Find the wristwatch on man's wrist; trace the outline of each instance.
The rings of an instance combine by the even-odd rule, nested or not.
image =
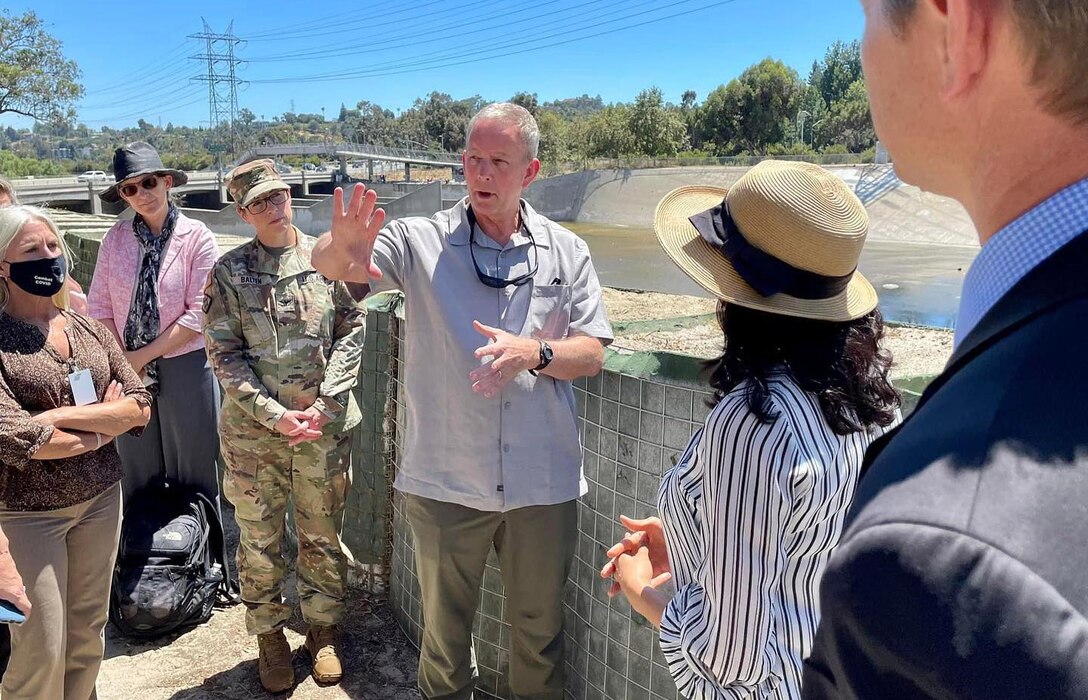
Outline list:
[[[550,345],[546,342],[542,340],[540,341],[539,360],[539,364],[529,372],[535,376],[536,376],[538,372],[547,367],[551,362],[553,358],[553,351]]]

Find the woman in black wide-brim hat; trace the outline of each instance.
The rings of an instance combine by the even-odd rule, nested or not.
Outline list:
[[[100,195],[107,202],[123,201],[135,212],[132,220],[119,220],[103,239],[88,296],[89,312],[114,332],[132,366],[154,395],[152,420],[139,438],[126,436],[116,442],[125,471],[123,482],[125,500],[156,478],[168,477],[200,489],[217,506],[219,491],[217,478],[219,389],[207,360],[202,332],[204,284],[219,253],[213,234],[203,223],[186,217],[170,199],[169,190],[188,181],[185,172],[165,167],[157,152],[149,143],[133,142],[115,151],[113,164],[116,183]]]
[[[873,287],[855,268],[870,224],[866,210],[842,180],[813,164],[764,161],[727,189],[702,186],[683,187],[665,196],[655,211],[654,229],[665,252],[688,276],[719,298],[718,318],[723,334],[724,354],[707,364],[715,402],[705,423],[661,480],[657,517],[638,520],[621,517],[628,536],[609,550],[602,576],[613,578],[611,594],[622,592],[636,610],[659,629],[659,642],[676,685],[687,698],[749,697],[778,700],[800,699],[801,662],[810,650],[818,622],[818,580],[839,537],[867,446],[898,420],[899,397],[887,378],[891,357],[879,347],[884,327]]]

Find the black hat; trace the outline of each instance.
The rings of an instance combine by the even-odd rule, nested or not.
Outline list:
[[[115,183],[100,194],[101,199],[108,202],[116,202],[120,200],[119,186],[125,180],[147,174],[160,173],[173,175],[173,185],[184,185],[187,181],[187,175],[182,171],[164,167],[162,160],[156,150],[149,143],[137,141],[115,150],[113,161],[113,167]]]

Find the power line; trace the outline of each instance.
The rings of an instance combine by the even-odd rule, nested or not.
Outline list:
[[[376,42],[368,41],[364,44],[369,48],[344,52],[343,49],[358,47],[360,42],[355,40],[310,51],[304,49],[291,53],[279,53],[247,58],[250,63],[259,63],[278,62],[297,59],[306,60],[321,58],[329,55],[346,56],[385,50],[376,47],[403,42],[414,37],[423,36],[433,38],[435,32],[425,30],[429,27],[442,24],[446,21],[436,16],[432,22],[412,22],[412,33],[402,34],[382,32],[383,40]],[[463,37],[465,29],[491,17],[515,14],[508,11],[511,5],[516,7],[518,3],[506,3],[501,13],[459,24],[458,33]],[[463,12],[477,6],[494,7],[494,0],[477,0],[479,1],[459,6],[456,10]],[[536,0],[526,0],[520,5],[539,6]],[[547,5],[562,0],[553,0],[542,4]]]
[[[544,12],[517,20],[510,20],[511,17],[533,9],[539,9],[564,1],[554,0],[547,2],[540,2],[529,0],[523,9],[511,11],[509,5],[504,5],[501,11],[460,25],[456,36],[450,38],[459,44],[463,44],[465,37],[496,28],[508,29],[545,17],[554,17],[552,21],[534,25],[537,28],[569,20],[562,13],[613,0],[593,0],[577,3],[573,6]],[[434,31],[423,30],[406,34],[390,36],[382,41],[368,44],[367,48],[349,51],[343,51],[336,47],[332,47],[313,52],[303,52],[278,56],[271,56],[248,59],[252,63],[317,60],[329,55],[340,57],[361,55],[378,52],[386,52],[385,45],[398,44],[421,38],[431,40],[427,46],[433,46]],[[494,23],[473,29],[474,26],[482,25],[493,19],[499,19],[499,23]],[[480,4],[495,5],[491,0],[485,0]],[[355,42],[341,46],[356,46]],[[570,16],[576,17],[585,12]]]
[[[275,40],[293,32],[320,27],[332,28],[330,23],[346,17],[358,17],[359,13],[358,8],[340,13],[324,16],[320,19],[286,25],[246,35],[247,41]]]
[[[433,15],[451,14],[461,8],[455,8],[394,20],[387,19],[393,17],[445,2],[447,0],[433,0],[423,3],[417,4],[413,7],[386,13],[382,15],[384,21],[375,21],[371,15],[353,21],[334,24],[328,23],[328,18],[320,21],[320,28],[300,30],[300,27],[293,27],[290,31],[277,33],[260,33],[250,36],[247,40],[256,42],[289,40],[304,38],[317,38],[326,36],[331,32],[342,33],[346,28],[360,25],[369,33],[380,27],[417,21],[422,17]],[[356,11],[348,14],[358,16],[360,12]]]
[[[191,68],[184,68],[159,78],[159,79],[141,84],[138,88],[133,88],[132,96],[123,96],[104,102],[96,104],[80,104],[79,109],[84,110],[110,109],[118,106],[149,101],[153,95],[164,94],[177,88],[177,84],[183,79],[188,78],[191,74]],[[160,83],[166,83],[158,87],[151,88]]]
[[[464,43],[462,37],[483,33],[496,28],[510,28],[531,22],[532,35],[531,40],[536,41],[554,36],[569,34],[572,30],[570,28],[575,18],[599,19],[624,13],[624,17],[612,21],[618,21],[642,14],[656,11],[662,8],[654,8],[641,13],[629,14],[632,9],[654,4],[657,0],[645,0],[633,3],[629,2],[618,8],[608,0],[591,0],[575,7],[528,17],[512,22],[507,22],[505,16],[496,24],[489,25],[467,32],[461,37],[457,37],[453,45],[454,53],[448,52],[423,59],[409,58],[374,64],[368,67],[366,71],[390,70],[446,60],[512,46],[520,46],[525,42],[516,38],[509,43],[457,53]],[[607,2],[608,6],[605,12],[584,9],[600,2]],[[563,25],[562,31],[549,34],[540,34],[540,30],[556,25]],[[583,9],[583,11],[566,15],[562,14],[572,9]],[[549,21],[541,22],[535,21],[546,16],[554,17]],[[357,53],[370,53],[370,49]],[[682,0],[682,2],[691,2],[695,0]],[[591,26],[599,26],[603,23],[599,23]]]
[[[594,33],[549,43],[538,43],[543,39],[569,35],[573,32],[581,32],[685,4],[695,0],[680,0],[661,7],[633,14],[620,19],[595,23],[575,30],[567,28],[548,34],[533,37],[534,45],[513,51],[480,56],[501,49],[524,46],[525,41],[520,39],[496,46],[444,56],[392,64],[384,64],[348,71],[290,78],[277,78],[249,81],[256,84],[282,84],[337,81],[347,78],[376,77],[412,73],[451,67],[539,51],[656,23],[735,2],[737,0],[722,0],[698,7]],[[481,56],[476,59],[466,57]],[[448,60],[463,58],[466,60]]]
[[[621,26],[612,25],[681,6],[697,0],[681,0],[632,14],[630,9],[649,3],[627,4],[611,12],[590,11],[568,14],[572,7],[547,13],[553,17],[551,21],[535,25],[536,29],[561,23],[565,26],[560,30],[543,34],[535,33],[530,37],[534,45],[526,46],[526,38],[516,38],[505,43],[420,59],[405,59],[375,63],[350,70],[307,76],[274,78],[249,81],[262,84],[282,84],[335,81],[347,78],[376,77],[429,71],[529,53],[612,34],[672,19],[732,3],[737,0],[723,0]],[[237,111],[237,89],[244,83],[237,78],[237,67],[244,62],[234,57],[234,47],[244,42],[233,34],[233,22],[225,34],[214,34],[205,21],[203,33],[189,36],[206,42],[206,53],[191,57],[208,63],[208,74],[192,78],[209,84],[209,112],[213,130],[225,123],[231,138]],[[144,84],[142,96],[115,102],[111,106],[162,101],[156,95],[173,89],[173,85],[167,85],[148,93]],[[486,31],[493,26],[480,26],[497,15],[489,15],[457,27],[458,38]],[[618,12],[625,13],[623,17],[599,21],[572,29],[570,19],[591,14],[597,19],[613,15]],[[147,109],[84,122],[103,123],[146,114]],[[196,104],[199,100],[169,106],[172,111]],[[176,75],[167,73],[151,84],[172,80]],[[592,0],[579,6],[585,8],[603,0]],[[535,16],[512,23],[517,24],[531,21]],[[423,15],[437,17],[444,13],[438,12]],[[191,94],[182,93],[177,99],[183,99]],[[374,49],[366,49],[356,53],[369,53]],[[511,13],[507,10],[502,16],[509,17]],[[605,27],[600,31],[584,34]]]
[[[177,46],[168,50],[169,55],[157,62],[141,69],[135,73],[126,76],[117,82],[108,84],[104,87],[91,91],[96,95],[109,93],[119,90],[131,89],[133,82],[142,80],[146,77],[160,73],[167,66],[174,63],[188,52],[187,44],[183,42]]]
[[[126,111],[139,108],[151,108],[160,109],[165,105],[177,99],[183,94],[192,94],[192,90],[186,91],[187,84],[179,81],[172,84],[161,87],[138,98],[131,98],[108,105],[100,105],[81,107],[81,113],[93,113]]]
[[[150,116],[146,108],[126,114],[118,115],[113,115],[104,118],[91,120],[79,120],[84,124],[101,124],[134,118],[142,118],[146,116]],[[180,109],[194,105],[204,101],[204,97],[201,96],[191,101],[180,104],[171,104],[169,109],[174,110]],[[202,90],[195,90],[194,92],[186,96],[202,94]]]
[[[258,82],[287,82],[299,80],[324,82],[345,77],[372,77],[384,75],[396,75],[406,72],[419,72],[399,70],[424,65],[424,70],[451,65],[459,65],[464,62],[449,63],[449,59],[457,59],[481,55],[503,49],[524,46],[528,38],[516,37],[504,44],[492,45],[477,49],[461,50],[421,59],[409,59],[374,63],[349,71],[306,76],[302,78],[268,78]],[[627,20],[631,17],[649,14],[696,0],[678,0],[662,7],[629,14],[626,6],[610,14],[623,13],[619,20],[609,20],[572,29],[567,25],[550,34],[533,34],[530,38],[541,50],[555,45],[541,45],[541,40],[578,32]],[[669,17],[659,17],[663,20]]]

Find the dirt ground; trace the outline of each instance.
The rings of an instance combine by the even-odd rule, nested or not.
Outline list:
[[[634,350],[663,350],[705,358],[714,357],[722,352],[722,335],[713,316],[716,304],[713,299],[645,292],[604,289],[604,298],[610,321],[617,326],[616,339],[612,348]],[[894,362],[891,374],[892,379],[935,375],[941,371],[952,351],[953,333],[949,330],[900,326],[888,326],[884,345],[893,354]],[[706,317],[693,322],[690,317]],[[654,320],[662,321],[656,324],[644,322]]]
[[[245,700],[262,697],[288,697],[297,699],[418,700],[415,679],[418,654],[398,629],[391,609],[382,597],[356,590],[351,597],[341,629],[341,651],[346,675],[339,686],[320,687],[311,677],[309,656],[301,649],[307,628],[297,613],[285,630],[294,653],[294,667],[297,685],[292,692],[273,696],[263,691],[256,676],[257,639],[245,633],[244,608],[240,605],[216,611],[207,624],[149,643],[132,642],[118,637],[112,626],[107,627],[106,653],[98,683],[99,700]],[[237,529],[232,508],[224,502],[224,515],[231,558],[237,546]],[[297,610],[293,576],[288,583],[289,596]]]
[[[99,697],[103,700],[239,700],[267,696],[259,686],[256,669],[256,640],[245,633],[243,606],[219,610],[206,625],[147,644],[130,642],[116,637],[112,627],[107,628],[107,650],[99,681]],[[342,628],[342,656],[345,661],[345,678],[340,686],[319,687],[309,674],[309,660],[305,652],[296,651],[294,665],[298,685],[293,692],[281,696],[302,700],[319,699],[414,700],[419,697],[415,687],[417,653],[397,627],[392,611],[382,596],[358,591],[353,594]],[[721,334],[713,320],[714,300],[701,298],[606,289],[604,293],[609,316],[617,328],[615,347],[636,350],[667,350],[709,358],[720,352]],[[949,331],[891,326],[886,341],[896,360],[894,376],[907,377],[939,373],[951,351],[952,335]],[[296,615],[286,631],[293,650],[301,649],[306,625]],[[238,538],[232,511],[226,503],[225,517],[232,556]],[[294,583],[287,584],[293,601]]]

